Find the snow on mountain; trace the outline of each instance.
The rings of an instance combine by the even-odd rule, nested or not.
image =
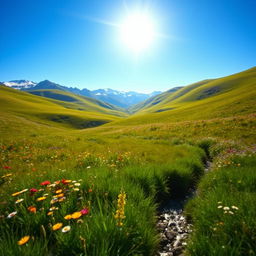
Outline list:
[[[4,85],[10,87],[14,88],[15,89],[28,89],[33,87],[38,83],[32,82],[34,81],[24,80],[14,80],[7,82],[3,82]]]
[[[47,90],[52,89],[59,90],[68,91],[72,93],[97,99],[102,101],[108,103],[124,108],[127,108],[131,106],[147,99],[151,97],[161,93],[160,91],[149,93],[140,93],[132,91],[122,91],[114,90],[110,88],[100,89],[94,90],[82,89],[63,86],[52,82],[48,80],[40,81],[42,82],[37,83],[27,80],[13,80],[8,82],[3,82],[4,85],[17,89],[27,91],[29,92],[30,89],[37,90],[43,90],[43,89]]]

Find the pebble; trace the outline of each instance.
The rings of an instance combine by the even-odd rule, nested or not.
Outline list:
[[[168,212],[163,213],[158,216],[158,220],[157,227],[160,233],[160,239],[161,237],[160,245],[160,249],[157,255],[160,256],[184,256],[183,252],[187,244],[186,240],[188,236],[192,231],[192,225],[188,223],[185,217],[182,213],[182,210],[178,211],[174,210],[168,210]]]

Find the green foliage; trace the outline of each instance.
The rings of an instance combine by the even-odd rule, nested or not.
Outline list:
[[[255,247],[256,239],[256,221],[256,174],[255,170],[256,160],[255,154],[248,152],[242,152],[242,154],[233,154],[230,158],[220,159],[216,165],[216,167],[203,178],[198,189],[199,193],[197,197],[190,201],[186,208],[187,214],[191,217],[194,224],[194,230],[188,246],[188,251],[189,255],[217,255],[256,255]]]

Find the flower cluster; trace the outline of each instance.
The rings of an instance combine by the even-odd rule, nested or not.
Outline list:
[[[114,216],[117,221],[117,226],[121,227],[122,225],[123,227],[123,219],[125,219],[125,215],[124,210],[126,202],[126,196],[125,192],[121,192],[118,196],[117,204],[117,208],[116,212]]]
[[[7,219],[11,219],[17,215],[22,214],[22,210],[20,210],[24,208],[23,201],[32,205],[26,207],[28,213],[36,215],[37,214],[45,212],[45,215],[52,217],[49,220],[49,226],[52,231],[60,230],[64,233],[70,232],[71,228],[72,221],[76,221],[79,223],[84,222],[81,220],[76,220],[83,216],[88,215],[90,211],[89,207],[84,207],[80,208],[81,210],[76,211],[63,217],[63,215],[58,213],[58,209],[62,208],[63,201],[68,201],[69,196],[73,196],[81,198],[82,195],[79,188],[81,185],[82,180],[71,180],[63,179],[52,182],[47,180],[40,183],[40,187],[38,188],[33,187],[29,189],[27,188],[17,192],[10,194],[15,198],[16,210],[12,212],[7,215]],[[27,235],[18,240],[18,245],[23,245],[29,242],[31,236]],[[68,221],[66,226],[62,223]],[[52,220],[56,223],[51,224]],[[59,222],[55,222],[56,218]],[[22,196],[23,198],[18,198]]]
[[[218,209],[222,209],[224,212],[224,214],[227,214],[234,215],[234,211],[240,210],[239,209],[238,207],[233,205],[234,206],[228,207],[230,206],[224,206],[220,205],[222,204],[222,202],[218,202],[218,206],[217,207]]]

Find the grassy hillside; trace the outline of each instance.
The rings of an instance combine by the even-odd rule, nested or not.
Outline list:
[[[50,90],[43,89],[41,90],[29,90],[28,92],[34,95],[40,96],[57,100],[59,101],[54,102],[65,107],[68,108],[80,110],[102,112],[100,113],[110,114],[118,116],[126,116],[123,112],[125,111],[124,110],[118,107],[92,98],[79,95],[73,94],[72,93],[59,90],[55,90],[49,89]]]
[[[256,91],[256,67],[242,72],[222,78],[200,82],[181,89],[173,93],[165,93],[158,96],[156,104],[151,104],[127,119],[120,122],[120,124],[129,125],[153,123],[164,123],[181,121],[186,120],[196,120],[228,117],[236,115],[244,115],[254,113],[256,109],[255,105]]]
[[[117,115],[123,116],[124,114],[115,110],[105,108],[94,103],[94,101],[88,101],[85,99],[81,100],[81,108],[87,111],[76,110],[75,108],[79,106],[79,102],[73,103],[72,108],[67,108],[68,106],[66,102],[49,99],[32,95],[28,93],[1,86],[0,89],[0,106],[1,116],[6,120],[11,122],[19,117],[21,124],[23,118],[26,124],[29,121],[33,123],[39,123],[56,127],[77,128],[79,129],[97,126],[120,118]]]
[[[14,255],[27,256],[37,255],[130,256],[157,256],[160,242],[160,235],[156,227],[156,218],[159,205],[164,204],[171,198],[183,198],[192,189],[198,186],[198,194],[186,205],[186,213],[194,225],[193,232],[189,238],[185,256],[216,255],[226,256],[255,255],[255,194],[256,132],[255,95],[255,68],[229,77],[194,84],[188,88],[183,88],[171,94],[167,92],[160,97],[161,101],[142,110],[134,116],[123,119],[114,115],[99,113],[101,107],[108,113],[115,113],[116,110],[106,109],[90,101],[83,102],[84,98],[53,90],[43,91],[52,97],[64,97],[61,101],[33,95],[0,86],[0,195],[2,199],[0,205],[1,214],[0,233],[0,255],[10,256]],[[113,122],[89,129],[76,129],[87,122]],[[204,165],[210,159],[212,168],[209,172],[204,173]],[[77,110],[79,106],[91,108],[92,112]],[[165,107],[176,107],[176,109],[158,112]]]

